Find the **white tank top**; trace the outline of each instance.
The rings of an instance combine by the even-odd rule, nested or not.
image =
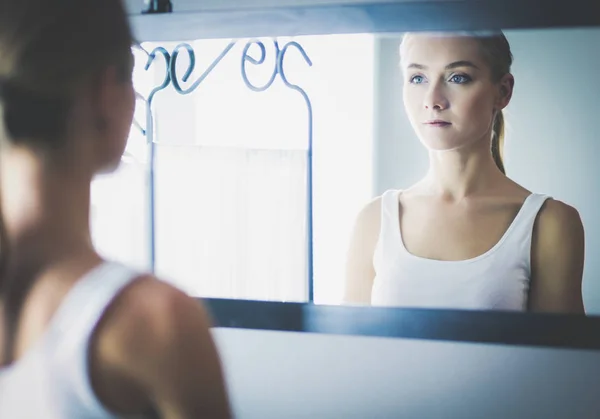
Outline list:
[[[389,190],[381,196],[381,222],[380,235],[375,249],[373,261],[376,274],[372,290],[371,304],[375,306],[391,306],[448,309],[501,310],[526,311],[527,300],[531,275],[530,259],[533,228],[537,214],[548,196],[536,194],[529,195],[515,218],[501,239],[488,251],[481,255],[471,259],[458,261],[443,261],[417,257],[406,250],[402,239],[399,214],[399,195],[401,191]]]
[[[103,419],[116,418],[116,416],[103,407],[92,389],[88,368],[88,348],[91,335],[107,307],[119,292],[140,275],[117,263],[105,262],[88,273],[74,285],[63,300],[44,333],[37,342],[25,355],[12,365],[0,369],[0,418],[29,419],[82,419],[86,418]]]

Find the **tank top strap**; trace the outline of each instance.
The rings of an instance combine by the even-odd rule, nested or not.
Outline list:
[[[528,196],[518,213],[516,218],[513,223],[512,233],[517,236],[526,236],[531,237],[535,221],[540,210],[546,201],[552,197],[546,195],[533,193]]]
[[[534,225],[540,210],[546,201],[552,197],[541,194],[531,194],[525,201],[511,227],[511,231],[506,238],[508,243],[504,243],[504,249],[511,249],[518,254],[522,255],[523,261],[528,272],[531,270],[531,251]]]
[[[385,191],[381,196],[381,203],[379,236],[374,253],[373,262],[376,269],[381,268],[386,260],[391,260],[390,257],[394,257],[399,250],[394,244],[397,238],[395,235],[399,235],[399,205],[398,198],[400,190],[389,189]]]
[[[98,399],[92,387],[89,374],[89,348],[91,336],[108,307],[114,299],[126,286],[141,275],[117,262],[104,262],[83,276],[71,289],[64,298],[49,326],[49,334],[45,343],[48,356],[61,382],[64,399],[69,401],[69,406],[62,406],[70,412],[69,417],[90,417],[113,418],[116,417],[104,407]],[[80,413],[78,409],[83,409]]]
[[[53,333],[68,334],[75,334],[80,337],[87,338],[95,328],[107,308],[118,293],[128,284],[138,277],[138,273],[119,263],[113,262],[104,262],[93,269],[82,277],[71,289],[64,298],[55,315],[50,326]]]
[[[383,193],[381,200],[381,223],[382,231],[389,231],[389,227],[394,224],[397,224],[399,213],[399,206],[398,197],[401,190],[388,190]]]

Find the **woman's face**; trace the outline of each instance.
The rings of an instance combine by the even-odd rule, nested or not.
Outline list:
[[[460,36],[449,36],[422,34],[410,34],[404,39],[401,51],[401,60],[404,83],[403,94],[404,105],[410,121],[420,140],[429,150],[442,151],[456,150],[483,140],[489,141],[495,112],[507,106],[510,95],[502,94],[501,83],[493,83],[489,66],[483,59],[478,42],[472,38]]]

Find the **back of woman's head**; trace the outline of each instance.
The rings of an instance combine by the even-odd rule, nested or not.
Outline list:
[[[449,36],[464,36],[474,40],[478,43],[481,56],[485,62],[489,67],[491,78],[494,83],[499,83],[505,75],[510,73],[513,61],[513,57],[509,43],[506,37],[502,31],[488,31],[484,32],[454,32],[446,34]],[[503,158],[503,151],[505,124],[504,117],[502,110],[498,110],[493,123],[491,148],[493,159],[500,170],[505,173]],[[402,42],[401,50],[405,43],[406,38],[410,33],[404,35]],[[439,32],[438,36],[445,36]]]
[[[109,69],[113,80],[131,83],[133,60],[131,52],[132,38],[127,16],[120,0],[0,0],[0,153],[12,147],[25,147],[44,156],[62,156],[63,145],[79,143],[83,138],[68,135],[75,110],[79,111],[81,91],[93,91],[93,86],[101,86]],[[36,261],[16,251],[36,244],[24,238],[8,240],[6,227],[0,199],[0,297],[5,313],[5,337],[14,335],[19,309],[36,276]],[[5,360],[11,357],[11,341],[8,337],[5,341]],[[69,157],[80,157],[63,154]]]
[[[32,142],[39,147],[57,147],[56,141],[62,141],[70,107],[76,90],[86,83],[91,82],[107,68],[113,65],[124,79],[131,78],[132,61],[131,54],[132,37],[126,14],[120,0],[0,0],[0,109],[2,117],[3,133],[1,140],[17,143],[25,141]]]

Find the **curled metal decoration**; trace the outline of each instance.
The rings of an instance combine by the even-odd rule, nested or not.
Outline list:
[[[171,58],[170,54],[164,47],[157,47],[149,53],[145,66],[145,70],[148,71],[158,55],[162,56],[167,67],[163,81],[151,91],[145,101],[146,107],[146,125],[145,133],[148,150],[147,182],[148,198],[148,208],[149,242],[149,267],[152,272],[155,272],[156,258],[155,221],[155,164],[156,148],[154,138],[154,123],[152,109],[153,99],[157,93],[167,88],[171,82],[171,77],[168,68]]]
[[[296,84],[290,82],[285,72],[284,65],[286,53],[291,46],[298,50],[308,65],[312,67],[312,62],[303,47],[295,41],[288,42],[281,49],[277,40],[273,40],[275,51],[275,63],[272,74],[264,85],[258,86],[249,81],[246,64],[263,65],[268,55],[263,41],[251,40],[246,43],[242,53],[241,66],[241,76],[246,86],[251,90],[257,92],[264,92],[273,85],[278,74],[286,87],[301,94],[306,104],[308,113],[307,182],[307,254],[308,298],[309,302],[314,302],[313,271],[313,126],[313,110],[310,98],[305,90]],[[195,68],[196,58],[194,48],[185,42],[177,45],[171,54],[162,47],[157,47],[149,54],[145,69],[148,70],[159,54],[164,57],[167,71],[164,80],[151,91],[146,102],[147,116],[146,129],[139,128],[145,133],[149,147],[149,160],[148,165],[150,240],[150,258],[151,270],[155,269],[155,186],[155,145],[153,129],[152,104],[154,98],[157,93],[172,84],[175,91],[183,95],[194,92],[230,51],[236,45],[236,41],[232,40],[195,82],[186,88],[182,88],[177,72],[177,60],[181,51],[187,52],[190,61],[181,81],[187,83]],[[260,58],[254,58],[249,52],[252,45],[257,45],[260,51]]]
[[[307,235],[307,254],[308,298],[309,302],[314,302],[313,265],[313,154],[313,110],[311,101],[306,91],[299,86],[290,82],[287,78],[284,67],[285,55],[289,47],[295,47],[301,54],[308,65],[312,67],[312,62],[301,45],[294,41],[286,44],[281,50],[277,62],[277,70],[285,86],[301,94],[305,101],[307,107],[308,117],[308,136],[307,159]]]
[[[242,53],[241,70],[241,74],[244,82],[249,89],[256,92],[266,91],[274,82],[277,76],[279,67],[278,63],[281,56],[281,52],[277,40],[274,40],[275,52],[275,65],[272,74],[267,82],[262,86],[256,86],[249,80],[246,69],[246,63],[249,62],[254,65],[260,65],[264,63],[267,55],[265,46],[263,42],[255,40],[250,40],[245,46]],[[248,52],[252,45],[256,45],[260,48],[261,54],[260,58],[258,60],[249,55]]]
[[[168,67],[171,60],[171,55],[165,48],[161,47],[157,47],[148,55],[148,59],[145,66],[145,71],[149,70],[156,57],[158,53],[164,57],[166,66]],[[167,88],[171,82],[171,75],[169,71],[166,71],[165,77],[162,83],[153,89],[148,96],[147,101],[149,107],[151,107],[152,103],[154,97],[158,92]]]
[[[170,78],[174,88],[180,94],[185,95],[194,91],[206,78],[223,59],[235,45],[237,41],[231,41],[227,46],[196,81],[191,86],[186,89],[182,88],[178,79],[176,71],[176,64],[179,52],[182,48],[187,52],[190,59],[190,62],[187,69],[182,78],[182,82],[187,82],[195,67],[195,52],[189,44],[183,43],[176,46],[172,54],[169,69]]]
[[[134,127],[138,129],[142,135],[147,136],[147,131],[145,127],[143,126],[134,118],[132,122]],[[140,100],[144,102],[144,105],[147,111],[147,101],[140,93],[136,91],[135,93],[136,97],[136,100]],[[146,119],[147,121],[147,116]]]

